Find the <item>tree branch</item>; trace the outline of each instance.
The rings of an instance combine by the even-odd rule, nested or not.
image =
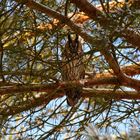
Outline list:
[[[8,110],[4,109],[5,110],[1,111],[1,115],[6,116],[4,117],[8,116],[13,115],[20,113],[24,111],[28,111],[29,109],[37,107],[48,104],[50,101],[64,96],[64,93],[59,92],[53,93],[55,92],[53,92],[46,94],[44,96],[44,94],[37,98],[35,98],[31,100],[25,104],[23,104],[20,106],[16,106],[6,109]],[[111,90],[105,90],[101,89],[103,90],[92,89],[88,88],[89,89],[84,89],[82,95],[80,95],[84,98],[88,98],[86,97],[90,98],[93,97],[98,98],[96,97],[102,98],[118,100],[125,99],[140,99],[140,94],[136,92],[132,91],[125,91],[115,90],[117,91]]]
[[[125,82],[119,83],[119,82],[118,78],[114,77],[107,77],[105,78],[101,78],[85,79],[77,81],[60,82],[59,83],[49,84],[43,84],[45,85],[39,84],[41,85],[37,84],[23,85],[22,84],[10,86],[5,86],[0,88],[0,95],[11,94],[19,93],[34,92],[45,92],[49,94],[49,93],[54,92],[63,93],[64,89],[75,87],[75,86],[80,85],[86,88],[91,87],[98,85],[115,85],[124,86],[132,88],[136,89],[135,88],[139,89],[140,87],[136,84],[140,81],[136,80],[135,81],[136,82],[129,84]],[[134,81],[134,79],[130,79],[132,80]]]

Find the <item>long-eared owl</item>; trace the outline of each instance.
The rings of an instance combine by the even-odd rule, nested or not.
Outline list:
[[[72,39],[69,33],[68,36],[68,40],[65,46],[64,50],[62,54],[62,77],[63,81],[74,81],[79,80],[84,78],[85,74],[85,70],[83,60],[83,53],[82,46],[79,40],[78,39],[78,35],[76,35],[75,39]],[[82,87],[76,85],[70,88],[69,86],[66,90],[65,88],[65,93],[67,97],[67,101],[68,105],[73,106],[76,104],[81,97],[82,89]]]

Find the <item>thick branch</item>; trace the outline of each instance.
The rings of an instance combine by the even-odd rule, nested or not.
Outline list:
[[[126,75],[131,76],[137,75],[140,74],[140,63],[137,63],[137,66],[136,64],[125,66],[121,68],[122,72],[124,72]]]
[[[61,93],[53,94],[55,93],[51,93],[49,94],[41,95],[40,97],[32,99],[33,100],[29,100],[29,102],[27,101],[24,105],[23,102],[21,106],[15,106],[10,108],[10,109],[1,111],[1,115],[6,116],[14,115],[20,113],[24,111],[27,111],[31,109],[32,108],[38,107],[44,105],[48,104],[51,100],[62,97],[63,96],[65,95]]]
[[[94,97],[103,97],[105,98],[118,100],[123,99],[140,99],[140,94],[134,91],[127,91],[115,90],[117,91],[112,90],[100,89],[102,90],[92,89],[84,89],[82,96],[83,97],[89,97],[87,98]]]
[[[121,71],[126,74],[126,75],[131,76],[139,75],[140,73],[140,63],[137,63],[137,65],[135,64],[125,66],[121,67]],[[110,68],[108,71],[110,72],[105,72],[105,71],[102,73],[97,73],[95,76],[98,78],[103,77],[101,78],[108,77],[112,77],[113,76],[113,72]],[[90,76],[88,77],[92,77],[93,75],[93,73],[89,72],[85,73]]]
[[[140,87],[140,86],[136,85],[140,82],[138,80],[130,79],[134,82],[132,83],[129,81],[127,85],[127,83],[122,81],[122,83],[121,84],[117,77],[107,77],[105,78],[97,78],[89,79],[85,79],[78,81],[63,82],[51,84],[37,85],[33,84],[29,85],[30,84],[26,85],[6,86],[0,88],[0,95],[10,94],[28,92],[43,92],[50,93],[55,91],[56,92],[62,92],[69,87],[71,88],[76,86],[79,85],[80,85],[87,88],[88,87],[99,85],[115,85],[124,86],[132,88],[136,89],[135,88],[139,89]],[[126,80],[131,80],[129,79],[131,78],[127,79]]]
[[[91,19],[97,20],[99,17],[97,16],[102,16],[102,12],[95,7],[86,0],[70,0],[70,2],[75,4],[78,8],[88,15]]]
[[[127,30],[129,29],[125,30],[126,31],[122,32],[122,35],[121,33],[122,37],[124,37],[127,41],[128,42],[131,44],[133,44],[133,45],[138,47],[140,50],[140,35],[135,32],[136,31],[131,30]]]
[[[105,90],[89,89],[84,89],[82,95],[80,95],[84,98],[86,97],[90,98],[93,97],[98,98],[96,97],[110,99],[120,100],[123,99],[140,99],[140,94],[136,93],[138,92],[127,91],[123,92],[125,91],[115,90],[117,91],[109,90]],[[14,115],[20,113],[24,111],[28,111],[29,109],[41,106],[45,104],[45,105],[49,103],[51,100],[62,97],[63,95],[64,97],[64,94],[60,92],[55,93],[55,95],[53,92],[48,94],[42,95],[39,97],[31,100],[25,104],[21,106],[13,107],[15,108],[11,107],[11,108],[7,110],[3,110],[1,113],[1,115],[6,116]]]
[[[101,51],[100,49],[101,52],[104,56],[110,67],[113,71],[115,75],[119,78],[121,78],[123,74],[118,64],[112,55],[109,51],[109,48],[105,46],[106,47],[102,46]]]

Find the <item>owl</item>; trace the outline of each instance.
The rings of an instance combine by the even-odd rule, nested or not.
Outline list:
[[[68,36],[68,40],[63,51],[62,56],[62,77],[63,81],[74,81],[82,79],[84,79],[85,74],[85,70],[83,60],[83,53],[82,46],[78,39],[78,35],[76,35],[75,39],[72,39],[70,33]],[[67,102],[69,106],[73,106],[77,103],[81,96],[82,91],[82,87],[78,85],[79,86],[75,85],[76,86],[68,87],[69,88],[65,89],[65,93],[67,97]]]

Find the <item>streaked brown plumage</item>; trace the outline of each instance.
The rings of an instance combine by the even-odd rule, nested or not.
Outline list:
[[[64,50],[62,54],[62,79],[65,81],[71,81],[83,79],[85,74],[85,70],[83,62],[83,52],[81,43],[78,41],[78,37],[76,34],[76,38],[73,40],[72,40],[70,35],[68,35],[68,40],[65,46]],[[70,106],[74,106],[77,103],[81,96],[82,88],[83,87],[75,85],[73,88],[69,88],[65,90],[65,93],[67,97],[67,102]]]

